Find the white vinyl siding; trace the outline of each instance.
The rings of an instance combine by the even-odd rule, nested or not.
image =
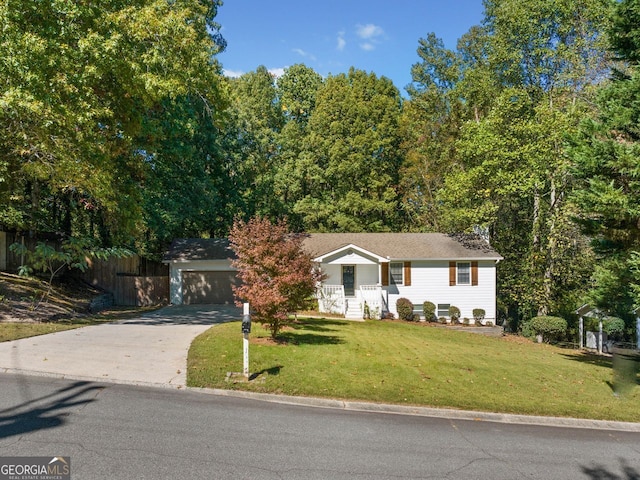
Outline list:
[[[221,272],[225,271],[229,272],[236,271],[231,265],[229,260],[201,260],[197,261],[172,262],[169,264],[170,270],[170,304],[179,305],[183,304],[183,272],[196,272],[217,271]]]
[[[478,260],[478,285],[460,285],[450,286],[449,275],[449,261],[429,261],[411,260],[412,286],[397,286],[394,292],[389,291],[388,305],[392,313],[396,314],[395,305],[398,298],[403,297],[408,298],[415,305],[421,305],[425,301],[429,301],[435,304],[447,304],[458,307],[461,312],[461,318],[473,318],[473,309],[478,308],[484,309],[486,313],[485,321],[496,322],[496,265],[494,260]]]

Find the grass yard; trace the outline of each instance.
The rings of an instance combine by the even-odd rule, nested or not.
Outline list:
[[[0,342],[8,341],[56,332],[85,326],[87,324],[55,323],[0,323]]]
[[[96,314],[69,318],[55,321],[39,322],[32,321],[16,322],[0,322],[0,342],[8,341],[41,335],[77,328],[104,323],[116,320],[120,320],[128,318],[133,318],[139,315],[141,311],[150,311],[158,307],[116,307]]]
[[[614,396],[612,358],[528,342],[520,337],[495,338],[428,325],[383,321],[352,322],[333,319],[305,319],[283,332],[279,345],[270,341],[268,331],[255,324],[251,332],[250,359],[251,381],[227,381],[227,372],[242,372],[242,339],[240,324],[236,322],[213,327],[195,340],[189,352],[187,381],[190,386],[242,390],[412,405],[458,408],[471,410],[640,422],[640,387],[634,386],[621,397]]]

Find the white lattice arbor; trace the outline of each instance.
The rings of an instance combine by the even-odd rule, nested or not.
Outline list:
[[[579,343],[579,347],[582,349],[584,346],[584,318],[589,317],[598,318],[599,322],[598,342],[597,343],[598,349],[598,353],[602,355],[603,331],[603,324],[602,322],[604,315],[600,310],[587,304],[585,304],[578,309],[575,313],[579,316],[579,334],[580,338]]]

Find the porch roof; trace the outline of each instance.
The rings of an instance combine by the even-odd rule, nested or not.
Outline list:
[[[421,259],[440,260],[501,260],[502,258],[492,247],[477,235],[453,235],[438,233],[314,233],[305,238],[303,247],[317,259],[350,246],[356,246],[379,257],[385,258],[389,260],[417,260]]]

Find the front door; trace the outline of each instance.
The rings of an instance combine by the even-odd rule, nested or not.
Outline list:
[[[342,265],[342,283],[345,292],[345,296],[355,296],[355,265]]]

